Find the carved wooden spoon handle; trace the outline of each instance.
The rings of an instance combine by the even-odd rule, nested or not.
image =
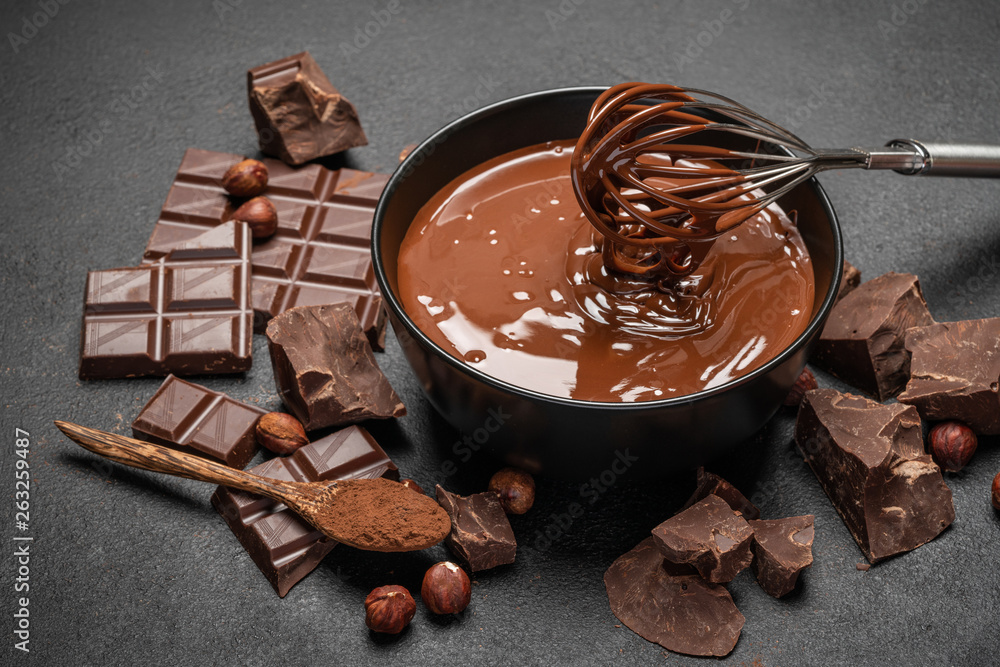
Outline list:
[[[128,466],[181,477],[223,485],[232,488],[262,495],[281,502],[300,495],[297,490],[283,482],[272,480],[226,466],[212,461],[157,445],[63,421],[54,421],[55,425],[68,437],[82,447],[101,456]]]

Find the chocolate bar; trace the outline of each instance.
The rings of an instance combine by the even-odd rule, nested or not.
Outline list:
[[[872,563],[913,549],[935,538],[953,522],[955,515],[951,492],[945,484],[940,469],[924,451],[921,421],[915,407],[898,404],[883,405],[869,399],[828,389],[817,389],[806,393],[799,411],[795,432],[796,444],[868,560]]]
[[[656,544],[664,558],[671,563],[694,566],[702,577],[713,583],[723,583],[731,581],[738,573],[750,565],[752,560],[751,546],[753,532],[747,522],[722,499],[710,494],[705,499],[682,511],[655,527],[652,532]]]
[[[292,166],[368,143],[354,106],[337,91],[307,51],[250,69],[247,76],[249,105],[257,130],[260,148],[263,153],[277,157]]]
[[[773,520],[751,520],[749,523],[754,532],[753,555],[752,569],[761,588],[770,595],[777,598],[789,594],[794,588],[801,571],[813,563],[812,548],[815,534],[814,527],[814,515],[805,515]]]
[[[314,569],[336,544],[283,505],[266,498],[220,486],[211,497],[212,503],[280,597],[284,597],[291,588]],[[352,426],[334,433],[303,447],[288,457],[276,457],[250,469],[255,474],[279,480],[307,482],[338,479],[372,479],[380,477],[396,480],[400,477],[397,468],[378,444],[363,428]]]
[[[278,210],[278,228],[274,235],[253,245],[251,286],[255,333],[263,333],[270,319],[291,307],[346,302],[354,306],[373,349],[384,349],[385,318],[370,255],[370,238],[373,212],[388,176],[349,169],[330,170],[315,164],[296,169],[276,160],[264,158],[270,176],[265,194]],[[229,198],[220,182],[227,169],[243,159],[240,155],[190,149],[185,154],[144,254],[145,261],[155,260],[189,239],[230,219],[238,203]]]
[[[356,314],[348,304],[293,308],[274,318],[269,324],[266,331],[277,390],[288,408],[308,430],[349,424],[373,418],[399,417],[406,414],[404,405],[376,363],[370,347],[361,331]]]
[[[251,367],[253,313],[250,303],[250,258],[251,237],[245,223],[231,222],[212,230],[198,229],[200,233],[177,243],[156,262],[142,266],[88,272],[81,340],[79,378],[85,380],[176,374],[182,375],[244,372]]]
[[[912,356],[910,379],[904,392],[897,397],[900,402],[915,406],[924,418],[930,420],[958,420],[964,422],[978,434],[1000,434],[1000,318],[986,319],[943,323],[911,329],[906,333],[905,346]]]
[[[448,492],[437,484],[435,497],[448,513],[452,522],[452,529],[445,542],[452,554],[466,565],[473,572],[490,569],[500,565],[514,563],[516,556],[516,540],[508,518],[502,507],[497,493],[489,491],[465,497]]]
[[[719,476],[707,471],[702,466],[697,469],[697,486],[692,495],[679,511],[683,511],[711,495],[715,495],[725,501],[733,511],[738,512],[747,520],[760,518],[760,510],[739,491],[727,481]]]
[[[654,642],[669,650],[689,655],[721,657],[730,654],[739,639],[745,618],[738,610],[725,586],[704,581],[693,568],[666,563],[655,543],[656,539],[650,536],[630,551],[616,559],[603,576],[612,612],[622,623],[648,641]]]
[[[904,334],[909,327],[930,325],[934,322],[922,294],[917,277],[911,274],[888,273],[862,284],[848,294],[834,306],[814,351],[812,361],[846,382],[884,401],[898,394],[906,384],[910,370],[910,356],[904,347]]]
[[[244,469],[256,452],[255,426],[258,420],[267,411],[237,401],[220,392],[216,392],[199,385],[185,381],[171,375],[164,382],[132,423],[132,431],[135,438],[208,458],[236,468]]]

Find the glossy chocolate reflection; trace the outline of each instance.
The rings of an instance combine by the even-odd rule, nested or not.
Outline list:
[[[606,270],[603,254],[603,238],[588,222],[575,199],[569,175],[573,140],[528,147],[490,160],[452,181],[423,207],[410,226],[399,253],[399,294],[409,316],[436,344],[476,368],[499,379],[547,394],[590,401],[633,402],[680,396],[722,384],[756,369],[788,346],[805,329],[811,315],[815,284],[808,252],[791,218],[773,205],[721,237],[696,271],[669,284]]]

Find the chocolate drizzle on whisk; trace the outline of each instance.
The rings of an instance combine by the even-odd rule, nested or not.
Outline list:
[[[718,236],[759,212],[782,194],[824,167],[816,163],[812,149],[794,135],[730,99],[705,91],[662,84],[625,83],[610,88],[594,102],[572,158],[571,173],[575,195],[591,223],[605,236],[603,256],[607,269],[669,283],[696,270]],[[805,155],[792,155],[780,146]]]

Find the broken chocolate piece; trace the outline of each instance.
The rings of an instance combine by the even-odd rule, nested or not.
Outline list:
[[[501,505],[498,494],[489,491],[464,497],[447,491],[437,484],[436,489],[436,499],[448,513],[452,522],[452,529],[445,542],[454,556],[463,562],[473,572],[485,570],[514,562],[516,554],[516,540],[508,518]]]
[[[263,153],[275,156],[291,165],[298,165],[313,159],[334,154],[353,147],[363,146],[368,143],[354,106],[337,91],[307,51],[250,69],[248,75],[249,106],[257,128],[260,148]]]
[[[936,324],[909,330],[906,335],[906,348],[912,355],[910,380],[905,390],[897,399],[901,402],[915,406],[926,420],[958,420],[966,423],[975,432],[981,434],[1000,434],[1000,318],[992,318]]]
[[[929,325],[933,323],[916,276],[909,274],[888,273],[862,284],[834,305],[812,356],[813,362],[848,383],[884,401],[898,394],[906,384],[910,370],[910,356],[904,347],[904,333],[909,327]]]
[[[924,451],[920,419],[915,407],[899,404],[883,405],[869,399],[828,389],[818,389],[807,393],[798,414],[795,436],[796,443],[830,499],[869,561],[873,563],[893,555],[909,551],[933,539],[952,523],[955,515],[951,493],[944,481],[940,469]]]
[[[366,419],[396,417],[405,415],[405,407],[376,363],[370,346],[362,331],[354,308],[347,303],[293,308],[272,319],[266,330],[276,384],[283,401],[308,430],[355,423]]]
[[[741,513],[745,519],[758,519],[760,515],[759,509],[731,484],[719,476],[707,471],[702,466],[697,469],[697,486],[692,495],[679,511],[683,511],[710,495],[714,495],[725,501],[733,511]]]
[[[842,278],[840,283],[836,301],[839,301],[861,284],[861,271],[845,260],[844,259]]]
[[[212,503],[279,596],[284,597],[292,586],[308,575],[337,544],[282,504],[258,495],[219,486],[211,498]],[[288,457],[276,457],[250,469],[253,474],[284,481],[307,482],[326,480],[385,478],[399,480],[398,469],[370,434],[359,426],[350,426],[304,446]]]
[[[257,451],[255,432],[256,423],[265,410],[239,402],[220,392],[215,392],[199,385],[182,380],[170,375],[143,408],[132,424],[132,431],[135,438],[211,459],[235,468],[244,468]]]
[[[795,586],[801,571],[813,563],[812,548],[815,533],[813,514],[773,520],[751,520],[749,523],[754,532],[754,543],[752,549],[754,556],[752,568],[759,584],[764,591],[774,597],[781,597],[791,592]]]
[[[716,496],[710,496],[665,521],[653,529],[652,533],[663,556],[672,563],[693,565],[706,580],[715,583],[729,582],[741,571],[750,565],[752,560],[751,545],[753,533],[748,523],[723,500]]]
[[[738,640],[745,621],[724,585],[708,583],[692,570],[666,563],[651,536],[616,560],[605,573],[604,580],[612,612],[625,625],[648,641],[654,642],[669,650],[689,655],[721,657],[730,654]]]

